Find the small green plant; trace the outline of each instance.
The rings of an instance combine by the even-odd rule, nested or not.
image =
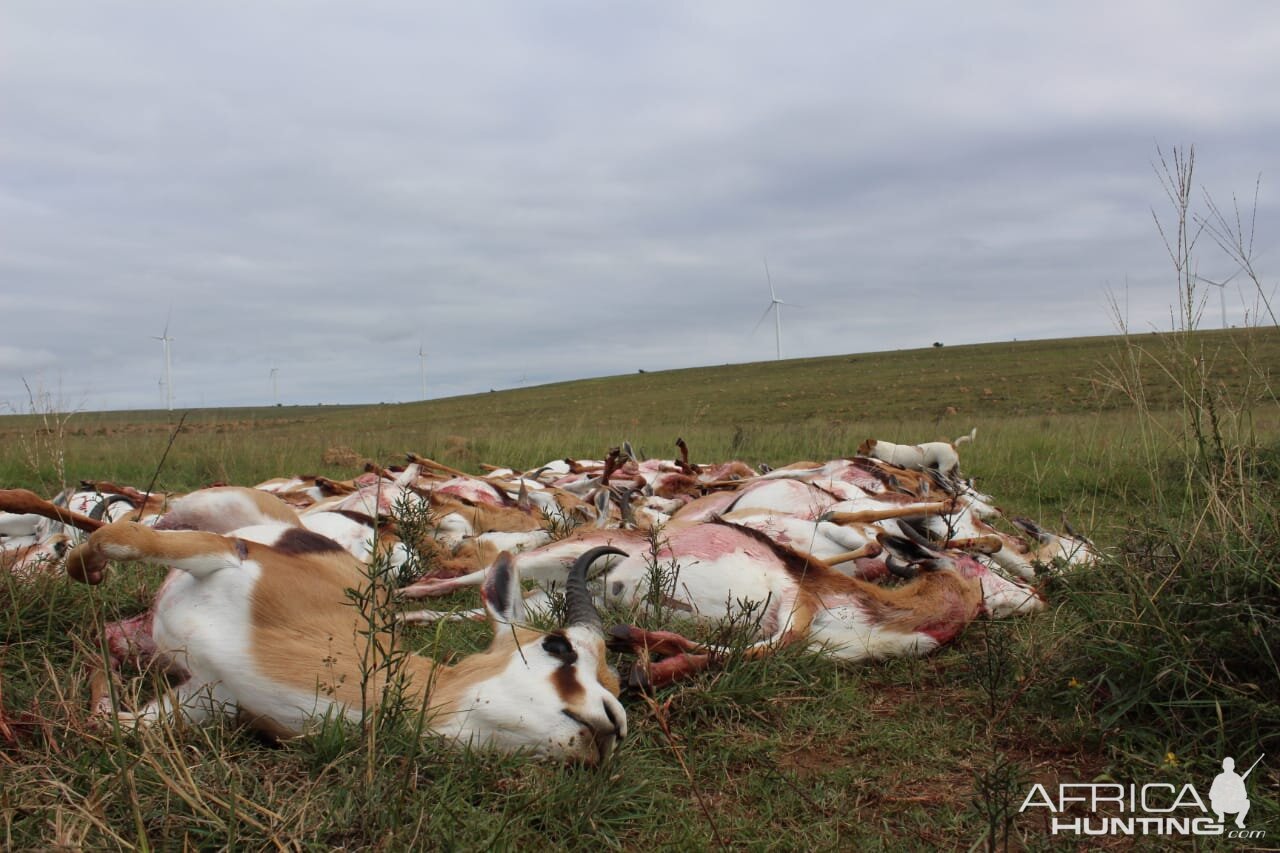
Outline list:
[[[1017,656],[1019,649],[1012,631],[1013,625],[1007,620],[996,620],[988,618],[979,621],[980,647],[967,658],[967,665],[973,681],[978,685],[983,701],[988,725],[992,725],[1002,713],[1009,698],[1008,693],[1018,667]]]
[[[581,524],[581,520],[572,513],[559,508],[553,509],[541,508],[542,527],[547,533],[551,541],[558,541],[567,537]]]
[[[404,549],[405,559],[396,569],[396,582],[398,586],[405,586],[430,573],[436,566],[437,552],[433,545],[438,529],[438,523],[429,502],[405,489],[396,498],[392,506],[392,513],[398,535]]]
[[[985,849],[990,853],[1002,853],[1011,849],[1010,838],[1015,820],[1027,789],[1027,775],[1022,765],[1005,754],[996,752],[975,771],[973,793],[969,806],[970,812],[984,828]]]
[[[418,691],[429,690],[431,685],[412,685],[406,665],[410,655],[400,637],[402,627],[394,595],[399,583],[398,570],[385,550],[376,548],[365,570],[366,582],[360,588],[346,590],[348,600],[358,613],[356,635],[360,638],[358,668],[366,758],[366,778],[371,784],[379,759],[380,738],[396,733],[407,725],[421,732],[425,693],[419,696]]]
[[[679,580],[679,563],[675,555],[668,552],[668,558],[665,562],[661,559],[663,551],[667,549],[667,542],[663,535],[662,525],[651,527],[646,536],[645,567],[645,585],[642,600],[646,624],[661,624],[665,610],[669,609],[669,604],[674,598]]]

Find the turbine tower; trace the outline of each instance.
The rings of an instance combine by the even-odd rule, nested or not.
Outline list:
[[[781,306],[800,307],[790,303],[786,302],[778,298],[772,283],[766,257],[764,264],[770,292],[771,300],[752,332],[754,333],[768,316],[770,311],[774,311],[775,325],[776,358],[781,361]]]
[[[170,345],[173,340],[168,334],[169,323],[171,318],[171,311],[167,319],[162,336],[152,336],[152,339],[161,341],[163,345],[165,368],[165,391],[167,410],[173,412],[173,398],[171,378],[171,352]]]
[[[270,370],[269,375],[272,387],[273,396],[273,400],[276,406],[280,405],[278,390],[278,368],[273,366]]]
[[[421,400],[427,400],[427,395],[425,360],[426,357],[421,342],[418,353],[420,361],[421,395]]]

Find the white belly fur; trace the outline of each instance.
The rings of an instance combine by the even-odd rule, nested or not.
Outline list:
[[[216,571],[203,580],[182,572],[175,572],[163,587],[156,600],[153,636],[160,652],[171,655],[191,673],[191,679],[181,689],[182,695],[198,694],[205,703],[210,692],[216,700],[233,706],[221,709],[230,715],[242,710],[256,716],[267,716],[280,726],[297,733],[305,731],[310,721],[323,717],[334,704],[318,691],[306,692],[267,679],[257,667],[252,653],[251,592],[261,574],[261,566],[247,561],[238,568]],[[358,717],[358,710],[343,709],[350,718]]]

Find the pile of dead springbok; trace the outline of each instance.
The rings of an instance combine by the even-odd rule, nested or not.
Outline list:
[[[177,686],[131,713],[113,707],[105,675],[95,679],[95,712],[140,725],[180,715],[195,722],[230,713],[275,736],[297,735],[331,712],[357,719],[387,685],[358,675],[370,639],[348,594],[370,584],[369,560],[399,565],[427,552],[432,571],[397,590],[404,603],[478,585],[483,607],[461,613],[405,609],[403,622],[486,617],[494,627],[490,648],[450,664],[411,654],[406,660],[407,695],[420,697],[431,730],[457,742],[589,763],[604,760],[627,732],[618,679],[605,648],[634,653],[631,686],[649,690],[718,664],[730,650],[667,632],[620,625],[606,632],[596,606],[608,603],[618,612],[656,600],[683,619],[706,623],[733,618],[732,608],[751,607],[756,641],[736,652],[750,660],[796,643],[847,661],[926,653],[951,640],[977,617],[1030,614],[1046,606],[1035,585],[1037,571],[1094,561],[1092,544],[1076,533],[1054,534],[1025,519],[1004,520],[994,502],[960,477],[956,445],[956,441],[903,446],[869,439],[853,457],[756,470],[741,462],[693,464],[682,440],[677,459],[643,459],[625,444],[601,460],[556,460],[529,472],[485,466],[485,476],[471,476],[413,454],[402,468],[370,466],[347,482],[312,476],[281,477],[250,487],[219,485],[183,495],[144,494],[134,488],[91,480],[48,501],[26,490],[0,490],[0,539],[4,570],[20,580],[50,570],[96,585],[112,560],[157,564],[170,570],[149,611],[106,628],[112,666],[149,664],[163,668]],[[402,542],[397,518],[410,509],[429,521],[430,536]],[[529,627],[532,614],[554,612],[565,613],[564,626],[547,632]]]

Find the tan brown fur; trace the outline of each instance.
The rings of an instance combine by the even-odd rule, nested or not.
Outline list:
[[[469,503],[452,496],[432,493],[430,503],[433,512],[438,516],[454,513],[461,515],[469,522],[476,533],[489,532],[529,532],[542,528],[542,518],[540,514],[511,507],[499,507],[490,505]]]
[[[960,625],[978,616],[983,598],[980,582],[947,571],[927,573],[900,587],[890,588],[866,583],[860,590],[864,596],[859,603],[865,613],[876,623],[888,630],[904,634],[916,632],[937,623],[952,623]]]
[[[871,509],[848,512],[830,512],[825,518],[835,524],[868,523],[882,520],[917,516],[941,515],[954,511],[954,505],[950,502],[936,502],[926,504],[916,503],[879,509]]]
[[[146,557],[169,562],[215,554],[224,554],[230,559],[241,559],[243,555],[238,549],[238,541],[217,534],[200,531],[184,531],[184,536],[176,537],[132,521],[124,520],[107,525],[96,531],[89,540],[73,549],[67,556],[66,567],[68,574],[74,579],[90,584],[100,583],[103,579],[106,565],[109,560],[129,561]]]
[[[355,707],[360,707],[360,664],[369,640],[359,634],[358,611],[345,603],[347,589],[364,589],[369,582],[359,562],[343,551],[307,555],[305,561],[283,557],[270,547],[248,542],[248,557],[264,567],[252,594],[252,644],[256,664],[267,677],[305,692],[315,690]],[[433,664],[413,654],[406,659],[410,696],[426,691]],[[371,680],[365,701],[375,700],[385,685],[380,677]],[[389,645],[390,637],[384,633],[378,636],[379,644]],[[376,604],[386,607],[388,600]]]

